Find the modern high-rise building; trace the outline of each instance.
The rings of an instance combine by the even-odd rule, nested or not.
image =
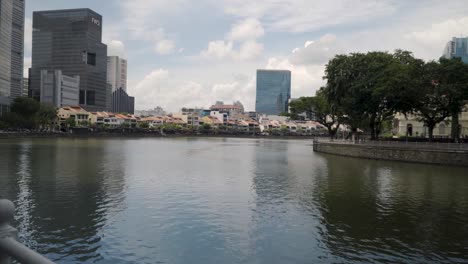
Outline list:
[[[106,85],[106,111],[112,111],[112,85],[108,83]]]
[[[31,96],[39,100],[40,96],[40,80],[41,70],[61,70],[63,75],[80,77],[79,98],[79,102],[80,106],[89,111],[101,111],[106,110],[107,68],[107,46],[102,43],[102,16],[90,9],[69,9],[65,10],[39,11],[33,13],[32,63],[31,76]]]
[[[135,101],[134,97],[128,95],[123,89],[124,88],[119,88],[113,92],[112,95],[112,112],[117,113],[125,113],[134,114],[134,111]]]
[[[11,84],[10,97],[14,98],[22,96],[23,82],[24,47],[24,32],[25,10],[25,4],[24,0],[13,0],[12,26],[11,63]]]
[[[56,107],[71,106],[78,106],[79,100],[79,92],[80,76],[74,76],[74,77],[63,75],[60,70],[55,70],[53,71],[44,69],[46,70],[41,70],[40,95],[40,102],[53,105]]]
[[[29,78],[24,77],[23,80],[23,86],[22,95],[20,96],[28,97],[29,89]]]
[[[256,112],[260,114],[277,115],[288,111],[288,101],[291,95],[291,72],[288,70],[257,70],[256,89]]]
[[[8,111],[11,98],[21,96],[23,77],[23,60],[24,56],[23,52],[24,44],[24,9],[25,5],[24,0],[0,0],[0,115],[3,113]]]
[[[107,83],[111,84],[112,88],[112,92],[113,92],[119,88],[121,88],[125,91],[127,91],[127,60],[120,58],[117,56],[108,56],[107,59]]]
[[[463,62],[468,64],[468,37],[460,38],[453,37],[451,41],[448,42],[444,50],[443,58],[444,57],[448,59],[453,58],[460,58]]]

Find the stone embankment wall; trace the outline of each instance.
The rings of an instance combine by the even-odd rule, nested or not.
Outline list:
[[[421,148],[398,146],[387,146],[341,143],[331,143],[314,141],[313,146],[314,151],[321,153],[325,153],[352,157],[372,159],[409,162],[435,164],[445,165],[468,166],[468,149],[437,149]]]

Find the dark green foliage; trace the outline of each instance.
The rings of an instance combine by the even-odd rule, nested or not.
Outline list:
[[[368,127],[372,139],[377,138],[381,131],[383,124],[389,122],[395,113],[415,113],[428,128],[430,138],[432,138],[432,130],[439,123],[452,115],[452,138],[458,138],[458,116],[468,98],[468,66],[464,64],[458,59],[442,59],[438,62],[426,62],[415,58],[409,51],[396,50],[393,54],[384,52],[352,53],[348,55],[337,55],[326,65],[325,76],[327,83],[320,91],[329,107],[342,115],[339,120],[348,125],[354,134],[359,130]],[[319,105],[316,101],[314,105]]]

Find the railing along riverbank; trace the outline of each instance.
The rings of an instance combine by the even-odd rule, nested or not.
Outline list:
[[[8,264],[13,263],[12,259],[24,264],[54,264],[54,263],[38,253],[22,244],[18,240],[17,230],[9,224],[14,216],[15,209],[14,205],[11,201],[4,199],[0,199],[0,264]]]
[[[464,143],[445,143],[423,142],[406,142],[384,141],[365,141],[333,140],[323,139],[314,139],[313,148],[315,152],[331,154],[343,156],[372,159],[398,161],[433,164],[459,166],[463,166],[468,167],[468,144]]]
[[[340,144],[345,144],[360,145],[382,147],[389,147],[408,148],[423,149],[446,150],[464,150],[468,151],[468,143],[452,143],[430,142],[414,142],[402,141],[380,140],[357,140],[354,142],[350,140],[337,139],[331,140],[328,138],[315,138],[313,139],[321,143]]]

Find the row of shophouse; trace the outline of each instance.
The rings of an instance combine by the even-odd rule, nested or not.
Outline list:
[[[75,126],[98,126],[100,125],[112,128],[119,127],[123,125],[130,127],[141,127],[141,123],[146,123],[149,128],[156,128],[166,124],[172,124],[184,127],[190,127],[195,128],[207,124],[214,128],[235,128],[244,131],[252,131],[269,132],[272,130],[286,130],[290,132],[312,133],[316,131],[322,131],[326,129],[317,122],[311,121],[290,121],[287,117],[281,116],[257,116],[253,119],[251,113],[233,113],[217,111],[211,111],[208,113],[201,114],[197,112],[184,112],[162,116],[136,116],[132,114],[126,114],[106,112],[89,112],[78,106],[69,106],[67,107],[62,107],[58,109],[58,124],[63,127],[69,120],[73,120]]]

